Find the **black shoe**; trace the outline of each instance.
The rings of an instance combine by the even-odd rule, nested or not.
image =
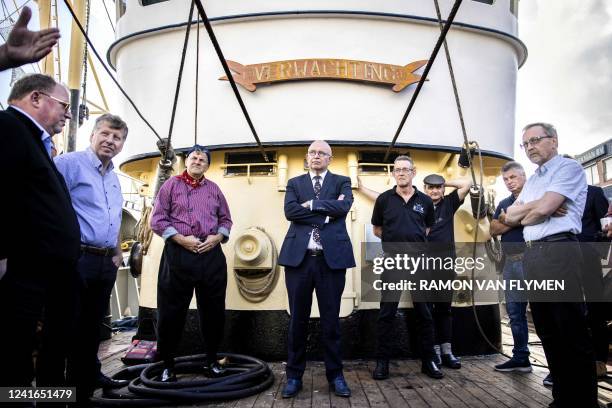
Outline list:
[[[329,383],[331,391],[332,389],[336,396],[343,397],[347,398],[351,396],[351,391],[346,382],[343,376],[339,375],[341,376],[336,377],[333,381]]]
[[[550,372],[543,380],[543,385],[548,387],[552,387],[553,386],[553,382],[552,375]]]
[[[453,369],[457,369],[461,368],[461,363],[459,359],[455,357],[452,353],[448,353],[450,354],[442,354],[441,357],[441,362],[443,366]]]
[[[162,373],[159,378],[159,381],[164,382],[176,382],[177,378],[174,372],[174,369],[170,368],[167,368],[162,371]]]
[[[374,370],[372,374],[372,378],[375,380],[383,380],[389,378],[389,361],[387,360],[377,360],[375,369]]]
[[[302,381],[301,379],[297,379],[289,378],[285,386],[282,391],[282,398],[291,398],[295,397],[302,388]]]
[[[528,359],[523,361],[512,358],[511,359],[501,364],[495,365],[494,370],[504,372],[510,372],[514,371],[526,373],[532,372],[532,368],[531,364]]]
[[[96,388],[105,388],[103,389],[120,388],[129,385],[129,380],[119,380],[113,379],[105,375],[100,373],[96,381]]]
[[[441,355],[436,353],[434,357],[433,358],[434,363],[439,367],[443,366],[442,365],[442,362]]]
[[[204,371],[206,375],[213,378],[222,376],[226,371],[226,368],[221,365],[217,362],[215,361],[204,366]]]
[[[444,377],[444,374],[440,370],[433,360],[426,360],[422,362],[422,367],[421,372],[427,375],[432,378],[436,379],[440,379]]]

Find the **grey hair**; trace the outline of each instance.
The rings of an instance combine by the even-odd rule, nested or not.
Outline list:
[[[501,172],[504,173],[511,170],[515,169],[525,174],[525,170],[521,164],[515,161],[509,161],[501,168]]]
[[[412,167],[414,167],[414,163],[412,158],[406,155],[399,155],[401,156],[397,156],[394,161],[394,166],[399,161],[406,161],[410,162]]]
[[[123,130],[123,140],[127,139],[128,129],[127,125],[119,116],[108,113],[105,113],[96,119],[94,127],[94,131],[97,130],[102,123],[107,123],[110,128],[119,130]]]
[[[523,128],[523,133],[531,128],[539,126],[543,128],[545,134],[548,136],[556,138],[558,137],[556,128],[551,124],[543,122],[534,122],[536,123],[531,123],[527,125]]]

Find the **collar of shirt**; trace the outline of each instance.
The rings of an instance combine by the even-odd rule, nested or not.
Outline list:
[[[46,139],[51,137],[51,136],[34,118],[26,112],[20,108],[14,105],[9,105],[9,106],[18,111],[30,119],[42,132],[41,137],[42,142]]]
[[[559,158],[563,157],[559,155],[557,155],[552,158],[537,168],[535,171],[539,176],[542,176],[546,174],[551,167],[555,165]]]
[[[411,201],[416,198],[419,194],[419,191],[417,187],[413,185],[412,184],[413,192],[407,203]],[[397,189],[397,185],[396,185],[392,187],[394,194],[401,198],[401,199],[405,201],[403,196],[399,193]]]
[[[89,147],[85,150],[88,159],[92,166],[97,169],[97,170],[100,174],[104,173],[108,173],[114,169],[114,165],[112,161],[109,164],[106,170],[104,171],[102,162],[99,159],[91,147]]]
[[[313,172],[311,171],[309,171],[309,175],[313,184],[313,186],[315,182],[314,177],[318,175]],[[321,178],[321,184],[323,184],[325,177],[328,171],[326,169],[323,173],[319,174],[319,175]]]

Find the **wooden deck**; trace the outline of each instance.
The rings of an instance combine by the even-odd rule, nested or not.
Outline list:
[[[270,363],[276,378],[273,386],[260,394],[244,399],[206,406],[234,408],[261,407],[295,408],[308,407],[343,407],[376,408],[399,407],[422,408],[487,408],[491,407],[526,408],[547,407],[552,400],[550,389],[542,385],[542,380],[548,373],[547,369],[535,367],[532,373],[526,374],[497,372],[492,369],[494,365],[507,360],[502,355],[463,357],[461,370],[444,369],[445,377],[441,380],[434,380],[420,373],[420,362],[415,360],[392,361],[390,365],[391,377],[384,381],[373,381],[370,375],[375,362],[363,360],[346,361],[344,374],[353,395],[348,400],[329,393],[323,362],[309,362],[304,378],[304,388],[295,399],[282,399],[279,394],[285,382],[283,362]],[[110,375],[123,367],[120,359],[134,332],[118,334],[101,346],[100,353],[104,372]],[[541,362],[545,362],[542,348],[536,343],[539,341],[530,323],[530,349],[533,357]],[[504,349],[507,353],[511,352],[512,339],[510,330],[505,320],[502,326]],[[600,406],[612,408],[612,391],[599,389]],[[612,381],[599,383],[612,389]],[[609,361],[608,370],[612,372],[612,366]],[[186,407],[205,405],[180,405]]]

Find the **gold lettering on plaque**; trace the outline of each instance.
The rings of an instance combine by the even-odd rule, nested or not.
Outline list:
[[[300,59],[248,65],[243,65],[237,62],[228,60],[228,65],[233,74],[234,79],[239,85],[252,92],[256,90],[256,84],[271,83],[290,80],[305,79],[333,79],[357,81],[379,84],[393,85],[392,91],[399,92],[410,85],[420,81],[421,76],[413,73],[427,64],[427,60],[418,60],[404,66],[372,62],[341,59]],[[220,80],[228,80],[224,75]]]

